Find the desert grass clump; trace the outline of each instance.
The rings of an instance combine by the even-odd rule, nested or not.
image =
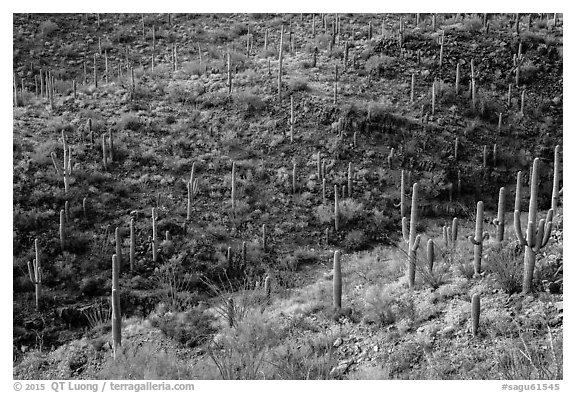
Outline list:
[[[510,294],[521,292],[522,286],[522,270],[523,262],[520,250],[515,242],[504,242],[496,244],[488,251],[486,261],[487,271],[496,281],[498,285],[505,293]]]

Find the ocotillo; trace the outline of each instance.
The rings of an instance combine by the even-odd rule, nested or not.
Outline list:
[[[418,207],[417,203],[418,197],[418,190],[419,186],[418,183],[414,183],[413,190],[409,233],[407,232],[408,224],[406,223],[407,217],[402,217],[403,238],[406,242],[408,246],[409,263],[408,270],[408,278],[409,288],[413,288],[415,279],[416,255],[420,240],[420,235],[416,235],[416,229],[418,216],[417,213]]]
[[[537,225],[538,194],[539,158],[534,158],[531,180],[531,189],[526,236],[522,234],[520,218],[520,194],[521,172],[518,172],[517,177],[516,199],[514,217],[514,224],[517,238],[521,244],[525,249],[524,261],[523,290],[524,294],[531,292],[532,288],[532,281],[536,257],[536,253],[547,244],[551,234],[553,219],[553,209],[549,210],[545,219],[541,219]]]

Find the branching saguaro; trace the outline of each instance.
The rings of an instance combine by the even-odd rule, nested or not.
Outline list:
[[[514,220],[515,231],[518,240],[525,250],[524,259],[524,268],[522,289],[523,295],[532,291],[532,285],[536,256],[541,248],[546,246],[550,238],[553,221],[553,209],[549,210],[545,219],[541,219],[537,225],[538,196],[539,158],[535,158],[533,164],[530,186],[530,197],[527,228],[525,236],[522,232],[520,204],[521,200],[521,172],[517,172],[517,181]]]
[[[483,247],[483,227],[484,209],[484,205],[483,201],[478,201],[477,204],[476,227],[475,231],[475,235],[469,237],[470,242],[474,245],[474,274],[481,274],[481,266]]]
[[[418,183],[414,183],[413,188],[410,223],[410,228],[409,233],[407,230],[408,226],[406,217],[402,218],[403,239],[408,244],[408,257],[409,261],[408,272],[408,280],[409,288],[414,288],[415,282],[416,261],[417,255],[417,251],[420,241],[420,235],[416,235],[416,229],[418,217],[418,207],[417,203],[418,197],[418,190],[419,186]]]
[[[504,239],[505,227],[505,216],[506,194],[506,187],[501,187],[499,191],[499,197],[497,217],[494,221],[494,223],[497,227],[497,237],[496,235],[497,242],[501,243]]]
[[[37,311],[41,310],[40,309],[41,295],[41,264],[39,248],[39,240],[37,238],[34,243],[35,249],[35,258],[32,262],[28,261],[27,265],[29,274],[29,278],[35,287],[35,306]]]

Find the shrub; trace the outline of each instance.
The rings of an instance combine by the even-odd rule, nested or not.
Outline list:
[[[215,318],[210,314],[202,311],[197,308],[193,308],[185,312],[169,313],[151,318],[152,325],[159,328],[165,335],[188,347],[195,347],[203,343],[212,335],[217,332],[213,325]]]
[[[522,250],[516,242],[508,242],[500,245],[496,244],[488,253],[486,260],[487,270],[494,275],[494,277],[502,290],[509,294],[520,292],[522,288],[523,260]]]
[[[270,351],[278,342],[281,337],[279,327],[274,322],[266,321],[260,313],[254,312],[234,328],[225,328],[220,334],[215,337],[208,350],[208,354],[219,370],[222,379],[229,380],[245,379],[250,380],[259,379],[266,375],[264,368],[268,363],[271,355]]]
[[[184,270],[182,263],[182,259],[179,255],[172,258],[167,262],[155,270],[154,274],[154,278],[160,289],[160,301],[168,306],[170,310],[177,311],[182,311],[188,309],[192,304],[194,298],[190,296],[190,292],[192,284],[192,275]]]
[[[548,327],[548,345],[540,345],[536,342],[524,339],[522,332],[519,333],[520,341],[506,342],[502,347],[495,351],[497,363],[497,368],[504,378],[510,380],[516,380],[520,379],[525,380],[535,379],[546,380],[553,379],[555,380],[563,378],[563,365],[562,350],[563,336],[561,332],[555,340],[550,329]]]
[[[369,245],[369,240],[364,231],[360,230],[352,230],[351,232],[347,233],[343,243],[344,247],[348,250],[353,251],[357,251],[365,249]]]
[[[255,94],[248,92],[239,92],[234,98],[235,103],[236,103],[244,110],[250,114],[262,111],[265,107],[265,105],[261,98]]]
[[[330,372],[336,364],[336,357],[332,346],[333,338],[323,334],[323,336],[316,340],[309,338],[303,343],[298,343],[291,341],[276,348],[271,357],[269,363],[275,367],[272,377],[273,379],[294,380],[325,380],[330,378]]]
[[[339,205],[340,217],[343,224],[350,223],[354,222],[360,218],[363,212],[364,208],[363,204],[351,198],[347,198],[339,201]]]
[[[117,124],[118,129],[121,130],[129,130],[136,131],[140,129],[141,125],[139,118],[139,117],[131,113],[127,113],[123,115],[122,115]]]
[[[382,76],[391,72],[394,72],[392,68],[397,63],[397,59],[387,56],[372,56],[366,61],[365,66],[366,71],[374,75],[378,76]]]
[[[294,78],[289,80],[289,88],[292,92],[301,91],[308,91],[309,89],[308,84],[307,86],[307,81],[302,78]]]
[[[171,350],[159,348],[152,342],[132,342],[129,340],[124,340],[121,349],[116,355],[116,360],[111,356],[107,357],[101,369],[96,376],[97,379],[115,380],[126,379],[147,380],[145,379],[154,380],[158,379],[167,380],[186,380],[195,379],[187,362],[180,360],[176,353]]]

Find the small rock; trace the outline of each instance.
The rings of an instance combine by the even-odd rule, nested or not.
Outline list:
[[[343,341],[342,338],[339,338],[335,340],[333,344],[333,347],[337,348],[342,345]]]
[[[373,348],[374,353],[375,352],[378,352],[379,350],[378,344],[377,346],[376,344]]]

